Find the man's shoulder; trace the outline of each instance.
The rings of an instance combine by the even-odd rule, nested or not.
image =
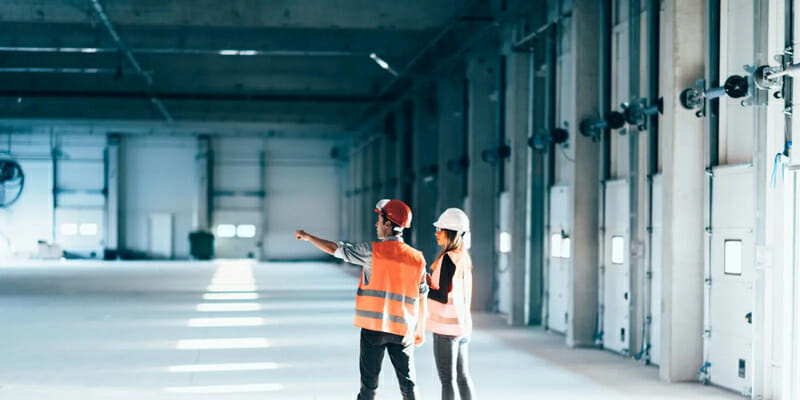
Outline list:
[[[408,244],[402,241],[392,240],[390,241],[380,241],[374,243],[376,249],[381,250],[386,249],[387,251],[390,249],[394,250],[394,252],[401,253],[408,257],[419,261],[423,263],[425,262],[423,253],[419,250]]]

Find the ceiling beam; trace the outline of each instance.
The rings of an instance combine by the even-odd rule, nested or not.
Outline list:
[[[306,93],[300,94],[284,93],[167,93],[156,93],[157,97],[165,101],[230,101],[253,102],[269,102],[292,103],[304,102],[309,103],[330,103],[363,104],[372,102],[372,96],[362,96],[327,94],[312,94]],[[134,92],[104,91],[65,91],[43,90],[5,90],[0,92],[0,97],[7,97],[23,99],[28,98],[81,98],[104,99],[150,99],[150,93]]]
[[[137,73],[143,77],[147,85],[148,90],[150,93],[150,101],[168,123],[174,120],[163,104],[153,91],[153,80],[151,75],[146,71],[144,71],[134,56],[127,48],[119,36],[107,15],[99,0],[90,0],[95,12],[98,16],[120,51],[135,69]]]

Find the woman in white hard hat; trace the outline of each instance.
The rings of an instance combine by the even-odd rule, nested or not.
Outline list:
[[[472,322],[470,309],[472,293],[472,262],[465,245],[469,234],[469,218],[461,209],[449,208],[443,212],[435,223],[437,243],[442,249],[431,269],[429,281],[427,329],[433,333],[433,343],[436,366],[442,386],[442,400],[450,400],[455,398],[456,386],[462,400],[471,400],[473,395],[473,385],[468,368],[468,344],[472,329]]]

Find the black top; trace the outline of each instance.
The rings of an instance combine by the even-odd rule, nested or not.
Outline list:
[[[439,288],[435,289],[431,288],[428,293],[428,298],[439,302],[445,304],[448,302],[448,294],[450,290],[452,282],[452,279],[455,273],[456,267],[449,255],[445,254],[442,258],[440,269]]]

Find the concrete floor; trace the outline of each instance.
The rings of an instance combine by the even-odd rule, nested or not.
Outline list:
[[[358,387],[358,330],[351,325],[357,276],[347,267],[317,263],[144,263],[56,262],[48,264],[33,263],[0,266],[0,399],[193,399],[197,398],[254,399],[352,399]],[[535,328],[508,328],[497,315],[476,315],[477,328],[471,347],[472,368],[479,399],[640,399],[736,399],[741,397],[722,390],[697,384],[666,384],[658,381],[656,369],[603,351],[567,349],[562,338]],[[423,399],[439,398],[430,342],[417,350],[418,382]],[[387,358],[378,395],[382,399],[398,399],[399,393]],[[236,299],[225,299],[234,291]]]

